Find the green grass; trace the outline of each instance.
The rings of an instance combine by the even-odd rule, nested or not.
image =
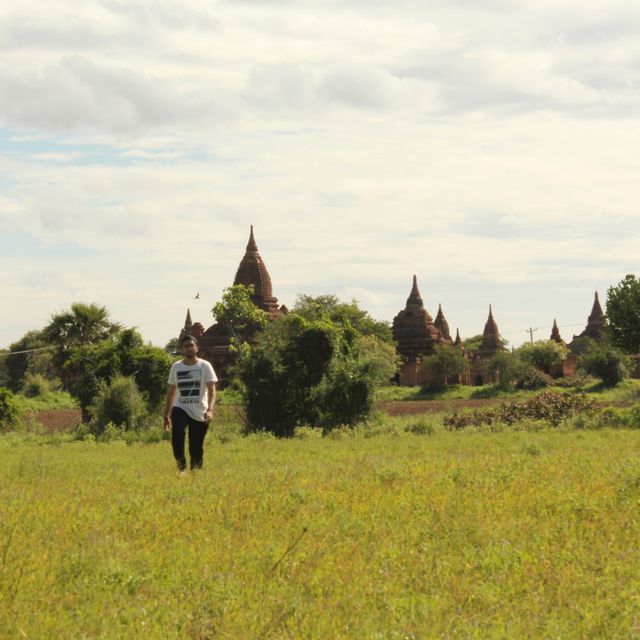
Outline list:
[[[18,409],[21,414],[43,410],[52,409],[76,409],[80,407],[78,401],[66,392],[58,391],[52,391],[33,397],[27,397],[22,394],[16,394],[15,398]]]
[[[526,398],[541,391],[524,391],[513,389],[505,389],[495,385],[486,385],[479,387],[460,385],[451,385],[442,390],[424,390],[419,387],[388,386],[377,389],[375,397],[376,401],[446,400],[469,399],[511,399]],[[600,382],[594,382],[582,389],[587,393],[598,396],[599,400],[605,403],[628,402],[640,402],[640,379],[626,379],[613,388],[604,388]],[[551,390],[562,392],[569,390],[563,387],[550,387]]]
[[[59,638],[632,638],[640,634],[640,461],[640,431],[604,430],[591,432],[487,433],[434,431],[431,436],[400,435],[295,439],[281,442],[264,436],[206,441],[205,470],[181,480],[174,476],[169,445],[70,443],[61,438],[0,437],[0,637]]]

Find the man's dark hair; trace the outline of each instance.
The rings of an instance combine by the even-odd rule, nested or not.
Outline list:
[[[197,346],[198,342],[197,340],[194,336],[190,335],[186,335],[181,338],[180,343],[181,347],[186,342],[191,341],[195,343]]]

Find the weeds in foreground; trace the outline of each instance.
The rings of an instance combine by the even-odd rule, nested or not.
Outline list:
[[[0,637],[264,638],[595,637],[633,637],[637,626],[640,560],[636,551],[640,528],[637,507],[640,496],[640,431],[624,430],[482,433],[437,431],[425,438],[406,431],[429,428],[413,418],[392,422],[401,435],[353,436],[278,440],[258,434],[222,443],[211,437],[205,445],[205,469],[176,481],[169,444],[78,441],[43,447],[12,434],[0,440]]]

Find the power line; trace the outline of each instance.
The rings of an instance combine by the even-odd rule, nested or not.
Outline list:
[[[500,331],[501,335],[507,334],[520,333],[525,332],[529,334],[530,328],[523,328],[523,329],[504,331]],[[560,325],[558,324],[559,328],[563,328],[580,326],[584,326],[586,325],[585,321],[580,323]],[[551,329],[551,327],[548,328]]]
[[[9,351],[4,353],[0,353],[0,357],[4,357],[14,355],[32,353],[49,350],[56,348],[55,346],[49,346],[45,347],[18,351]]]

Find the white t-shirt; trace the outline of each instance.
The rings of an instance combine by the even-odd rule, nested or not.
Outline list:
[[[196,364],[188,365],[181,360],[172,365],[169,373],[168,384],[177,386],[177,392],[172,406],[182,408],[187,414],[195,420],[202,422],[208,406],[207,397],[207,382],[214,382],[218,380],[212,366],[208,361],[198,358]]]

